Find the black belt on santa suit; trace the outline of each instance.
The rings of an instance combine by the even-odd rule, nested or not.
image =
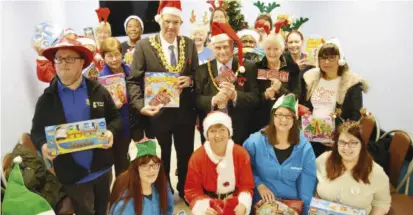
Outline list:
[[[223,194],[218,194],[214,192],[208,191],[203,188],[204,193],[208,196],[212,198],[223,200],[227,198],[229,196],[233,194],[235,192],[230,192]]]

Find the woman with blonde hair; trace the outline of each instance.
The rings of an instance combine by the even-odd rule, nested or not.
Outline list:
[[[99,51],[102,43],[106,38],[111,37],[112,33],[111,29],[111,25],[107,22],[100,22],[97,27],[96,25],[95,32],[95,36],[96,44]]]
[[[251,131],[251,133],[258,131],[268,124],[270,117],[270,111],[277,98],[288,93],[294,93],[297,98],[301,95],[301,80],[299,77],[300,70],[293,60],[291,56],[288,52],[284,52],[284,48],[285,46],[283,38],[280,34],[271,33],[263,40],[264,53],[265,55],[261,61],[256,63],[260,75],[261,73],[272,71],[277,71],[279,75],[279,78],[263,77],[259,76],[257,81],[260,95],[260,99],[261,101],[258,107],[253,112],[254,116]]]

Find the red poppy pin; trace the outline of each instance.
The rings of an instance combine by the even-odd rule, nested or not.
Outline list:
[[[244,85],[247,80],[247,78],[245,77],[237,77],[237,82],[239,86],[243,87]]]
[[[192,65],[192,60],[190,58],[188,61],[189,66],[190,65]]]
[[[227,187],[231,184],[228,182],[224,182],[223,185],[225,187]]]

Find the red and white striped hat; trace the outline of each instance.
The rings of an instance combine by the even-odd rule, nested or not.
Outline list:
[[[155,17],[155,21],[159,23],[161,16],[161,15],[166,14],[176,15],[182,19],[182,11],[181,4],[180,0],[174,0],[172,1],[160,1],[158,9],[157,14]]]

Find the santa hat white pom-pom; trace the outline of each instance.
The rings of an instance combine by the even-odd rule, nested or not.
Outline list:
[[[245,67],[244,66],[240,66],[239,68],[239,72],[242,73],[246,72],[245,71]]]
[[[338,62],[338,63],[340,66],[344,66],[346,63],[347,62],[343,59],[340,59]]]
[[[158,13],[154,18],[156,22],[158,22],[159,24],[161,17]]]
[[[22,163],[22,157],[20,156],[18,156],[14,158],[13,161],[14,163],[18,164]]]

